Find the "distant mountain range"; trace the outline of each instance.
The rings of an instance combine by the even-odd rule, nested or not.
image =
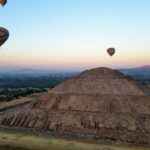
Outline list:
[[[120,69],[120,71],[127,75],[134,77],[136,79],[142,79],[140,78],[145,79],[150,79],[150,65],[147,65],[143,66],[134,68],[126,69]]]
[[[49,76],[56,77],[65,76],[63,77],[69,76],[67,77],[74,75],[72,74],[76,74],[75,71],[69,71],[61,70],[47,69],[37,68],[39,69],[35,68],[0,68],[0,77],[20,77],[18,78],[22,77],[20,78],[25,77],[40,77],[43,76],[41,77]]]
[[[0,67],[0,77],[32,77],[50,76],[57,77],[64,76],[64,77],[68,76],[67,77],[73,76],[80,73],[82,71],[64,70],[56,70],[52,69],[32,68],[8,68]],[[119,69],[120,71],[126,75],[128,75],[134,77],[136,79],[150,79],[150,65],[146,65],[144,66],[133,68],[127,68]]]

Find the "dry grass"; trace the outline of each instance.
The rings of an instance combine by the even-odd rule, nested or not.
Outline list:
[[[121,146],[105,145],[99,144],[83,143],[75,141],[69,141],[61,139],[49,138],[32,135],[22,133],[18,133],[12,132],[14,133],[4,132],[0,132],[0,150],[149,150],[150,148],[133,147]]]

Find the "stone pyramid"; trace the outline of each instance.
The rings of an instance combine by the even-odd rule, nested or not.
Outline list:
[[[88,70],[77,76],[65,81],[51,90],[47,93],[43,93],[34,97],[32,102],[22,106],[6,110],[1,114],[0,121],[0,125],[3,127],[27,129],[49,132],[56,135],[68,137],[97,139],[102,140],[109,141],[117,143],[118,142],[138,144],[150,145],[150,97],[144,95],[143,91],[139,88],[136,82],[132,79],[125,76],[121,73],[119,71],[106,68],[98,68],[94,69]]]

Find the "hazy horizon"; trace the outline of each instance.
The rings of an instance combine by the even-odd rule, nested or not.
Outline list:
[[[2,66],[36,68],[73,69],[83,69],[102,66],[117,68],[125,68],[136,67],[150,64],[150,44],[149,46],[150,32],[149,28],[150,22],[148,18],[150,14],[150,1],[146,0],[140,1],[133,0],[133,1],[128,0],[124,1],[115,1],[109,0],[105,1],[93,0],[77,0],[73,1],[67,0],[57,0],[53,1],[49,0],[37,0],[30,0],[30,2],[17,0],[9,0],[7,6],[0,9],[0,19],[2,20],[0,26],[6,27],[10,32],[10,38],[0,49],[0,67]],[[115,56],[111,57],[106,53],[106,49],[110,47],[116,47],[116,52]]]
[[[35,72],[35,73],[40,71],[42,74],[42,72],[44,73],[49,72],[59,73],[63,72],[61,73],[65,72],[63,73],[67,72],[65,73],[69,72],[67,73],[71,72],[69,73],[74,72],[80,72],[85,70],[88,69],[103,67],[115,69],[121,70],[124,69],[139,69],[137,68],[141,69],[139,68],[143,69],[141,68],[146,69],[144,68],[150,69],[150,65],[137,66],[131,67],[119,67],[117,68],[116,66],[112,67],[108,66],[89,66],[75,67],[77,66],[71,67],[52,67],[48,66],[50,67],[46,66],[42,67],[37,65],[37,66],[10,66],[11,65],[7,66],[4,66],[0,65],[0,71],[1,73],[10,72],[15,72],[13,73],[17,72],[16,73],[19,71],[28,72],[32,71],[30,72]]]

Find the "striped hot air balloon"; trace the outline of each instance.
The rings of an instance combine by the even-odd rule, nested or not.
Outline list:
[[[0,27],[0,46],[2,46],[8,38],[9,36],[9,31],[6,29],[2,27]]]
[[[7,0],[0,0],[0,3],[3,7],[7,2]]]
[[[9,31],[6,29],[2,27],[0,27],[0,46],[2,46],[8,38],[9,36]],[[4,6],[7,2],[7,0],[0,0],[0,5]]]

